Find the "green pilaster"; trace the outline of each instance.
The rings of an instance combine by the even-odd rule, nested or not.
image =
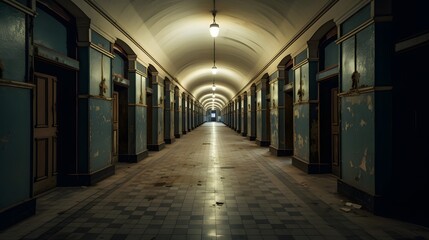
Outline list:
[[[284,90],[285,78],[285,71],[284,67],[279,67],[278,72],[274,73],[271,81],[270,82],[270,95],[271,99],[270,103],[271,139],[270,152],[276,156],[280,156],[291,155],[293,149],[287,149],[286,145],[285,132],[285,126],[286,122],[285,115],[285,94]]]
[[[182,93],[182,133],[185,134],[188,132],[187,117],[187,95],[184,93]]]
[[[247,133],[248,139],[252,141],[256,139],[256,91],[256,86],[253,85],[250,89],[250,94],[248,94],[248,101],[247,105],[248,117],[247,123],[248,121],[248,129]]]
[[[242,132],[242,136],[247,136],[247,103],[248,101],[247,96],[247,92],[246,92],[242,95],[241,108],[241,120]]]
[[[319,173],[329,171],[319,162],[318,151],[318,115],[317,86],[316,75],[318,67],[317,66],[318,62],[308,58],[308,50],[306,49],[295,58],[296,62],[298,58],[305,57],[300,62],[296,63],[294,68],[295,76],[294,91],[295,95],[294,112],[294,154],[292,162],[293,165],[308,173]]]
[[[175,139],[174,134],[174,86],[170,80],[166,78],[164,81],[164,94],[165,98],[164,103],[164,139],[165,143],[169,144],[173,143]]]
[[[121,154],[119,161],[138,162],[148,156],[147,143],[147,134],[146,127],[147,123],[146,94],[145,90],[146,88],[146,69],[142,64],[138,62],[136,56],[129,56],[129,70],[128,75],[130,84],[128,91],[128,155]]]
[[[270,131],[269,122],[268,108],[269,108],[267,100],[267,84],[269,80],[268,76],[264,76],[261,80],[256,86],[257,110],[257,115],[256,113],[257,118],[256,123],[257,121],[257,128],[256,143],[261,146],[269,146],[270,142],[269,131]]]
[[[182,96],[178,87],[175,87],[174,92],[174,112],[175,110],[174,117],[174,123],[175,121],[174,128],[174,134],[175,138],[180,138],[182,134],[183,130],[182,121]]]
[[[114,174],[114,166],[112,163],[112,100],[111,96],[112,89],[111,64],[113,56],[111,52],[111,43],[106,39],[91,29],[90,41],[79,43],[79,51],[80,61],[79,82],[78,121],[78,161],[76,173],[65,174],[62,184],[67,185],[91,185],[109,176]]]
[[[391,185],[394,180],[391,175],[392,169],[392,82],[390,73],[392,72],[391,62],[393,45],[391,33],[391,21],[373,22],[367,20],[376,19],[377,11],[374,7],[376,3],[370,3],[361,9],[355,14],[341,23],[340,51],[341,63],[341,77],[340,81],[341,91],[339,95],[341,99],[341,167],[342,175],[338,182],[338,191],[348,196],[377,213],[382,213],[388,209],[392,200],[388,200],[390,193],[396,197],[396,193],[390,192],[396,187]],[[382,10],[383,18],[386,13]]]
[[[152,85],[152,132],[151,141],[148,145],[148,149],[152,151],[159,151],[165,147],[164,134],[164,85],[163,80],[159,77],[157,72],[152,72],[152,77],[151,81]]]

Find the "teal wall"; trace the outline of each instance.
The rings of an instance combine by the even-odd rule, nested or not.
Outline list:
[[[174,120],[175,124],[174,129],[174,134],[177,136],[181,136],[182,134],[182,100],[180,92],[176,88],[174,96],[175,101],[174,106]]]
[[[2,84],[0,87],[0,108],[3,113],[0,118],[0,211],[6,209],[24,201],[32,197],[32,156],[31,151],[32,147],[32,90],[25,88],[19,88],[12,86],[7,86]],[[27,73],[26,54],[26,18],[24,13],[17,10],[0,1],[0,79],[21,82],[26,82]]]
[[[382,140],[385,136],[377,136],[375,128],[378,128],[375,122],[376,116],[376,98],[380,94],[370,88],[375,86],[375,29],[373,23],[342,42],[340,46],[341,66],[341,90],[343,94],[341,98],[341,162],[342,180],[346,183],[370,194],[377,195],[376,186],[375,171],[379,176],[383,176],[383,167],[376,169],[376,138]],[[366,21],[371,17],[370,8],[369,4],[343,23],[341,25],[341,33],[345,34]],[[358,90],[352,90],[352,74],[356,71],[361,75],[358,84]],[[380,108],[377,114],[381,114],[389,109],[384,110]],[[364,92],[360,89],[371,89]]]
[[[78,157],[78,173],[83,174],[92,173],[112,165],[112,154],[112,101],[110,100],[112,91],[111,66],[112,58],[91,47],[79,47],[80,62],[79,79],[79,94],[89,97],[85,98],[79,98],[78,117]],[[95,45],[103,46],[101,43],[110,48],[110,43],[103,38],[91,30],[93,39],[101,42],[94,42]],[[105,83],[107,87],[104,97],[100,97],[100,90],[99,85],[102,78],[106,79]],[[93,37],[98,35],[98,39]]]
[[[90,54],[89,58],[90,60],[90,69],[89,94],[91,95],[98,96],[100,92],[99,85],[102,78],[106,79],[105,83],[107,87],[107,91],[104,94],[105,97],[110,98],[112,89],[111,74],[111,59],[100,52],[92,48],[89,50]]]
[[[31,148],[32,140],[28,137],[32,135],[31,118],[31,90],[19,88],[0,86],[0,108],[4,114],[0,119],[0,191],[0,211],[8,207],[16,204],[28,199],[32,196],[31,189],[32,176],[31,167],[32,163]]]
[[[303,93],[302,100],[300,101],[308,101],[309,99],[309,64],[307,63],[296,69],[295,70],[295,78],[294,76],[295,83],[294,87],[295,95],[295,102],[299,102],[298,90],[302,89]]]
[[[332,66],[338,65],[338,47],[334,40],[332,42],[327,45],[326,46],[323,50],[323,62],[324,64],[320,70],[321,71],[328,67],[328,68]]]
[[[100,47],[109,52],[111,51],[111,43],[106,39],[96,32],[95,31],[91,31],[91,37],[90,41],[94,44]]]
[[[123,77],[125,77],[125,66],[126,62],[125,61],[122,57],[122,56],[115,52],[114,55],[115,56],[112,61],[112,71],[114,74],[118,74],[122,76]]]
[[[174,139],[174,87],[169,80],[165,80],[164,83],[165,83],[164,88],[165,99],[164,100],[164,139]]]
[[[257,87],[256,92],[256,134],[256,139],[262,140],[261,139],[263,126],[265,126],[265,120],[262,116],[262,105],[264,101],[263,102],[262,95],[261,87],[260,83]]]
[[[369,93],[356,96],[351,96],[343,98],[341,102],[341,141],[342,177],[347,183],[373,194],[374,194],[374,178],[375,168],[374,161],[375,148],[374,115],[374,93]]]
[[[247,96],[247,104],[246,108],[247,114],[247,136],[251,136],[252,132],[252,123],[251,119],[252,117],[252,113],[251,108],[252,110],[252,105],[255,105],[252,102],[252,96],[250,92],[249,93]]]
[[[152,142],[155,146],[164,142],[164,109],[163,105],[164,97],[164,86],[159,82],[161,81],[158,76],[152,76],[157,79],[152,81],[152,88],[153,92],[152,99],[153,108],[152,109],[152,113],[153,133],[151,137],[152,138]]]
[[[68,54],[67,43],[68,45],[67,39],[68,37],[67,32],[67,28],[52,16],[47,13],[41,8],[37,8],[37,14],[34,20],[34,43],[41,45],[54,50],[67,56]]]
[[[346,21],[345,22],[341,24],[341,35],[344,35],[350,32],[360,25],[364,23],[366,20],[370,19],[371,15],[371,5],[369,4],[367,5],[361,9]]]
[[[294,70],[294,91],[295,95],[294,99],[296,104],[294,106],[294,116],[293,120],[294,124],[294,155],[300,159],[308,163],[310,160],[310,131],[309,127],[310,115],[310,107],[307,102],[309,99],[309,65],[310,64],[306,63],[298,68]],[[301,88],[303,95],[301,101],[299,98],[298,92]]]
[[[101,99],[93,98],[89,100],[89,140],[90,138],[89,146],[90,172],[94,172],[102,169],[110,165],[112,158],[112,102],[107,100]]]
[[[147,120],[146,107],[141,106],[137,106],[135,109],[136,112],[135,117],[135,121],[136,123],[135,128],[135,132],[136,152],[134,153],[138,154],[142,152],[147,150],[147,135],[146,137],[147,131]]]
[[[310,106],[307,104],[295,104],[294,107],[294,116],[293,120],[294,128],[294,156],[295,156],[306,162],[309,162],[310,156],[309,152],[310,148],[310,130],[309,126],[310,112]]]
[[[277,149],[279,148],[279,135],[280,131],[279,126],[285,124],[283,123],[279,124],[279,110],[278,106],[279,102],[279,97],[278,91],[279,87],[278,85],[279,83],[277,79],[270,83],[270,106],[268,106],[270,109],[270,130],[271,132],[270,137],[271,135],[270,144],[271,146]]]
[[[25,14],[17,10],[2,2],[0,2],[0,51],[0,74],[0,78],[11,80],[24,82],[26,77],[26,27]]]
[[[139,72],[130,71],[129,74],[130,85],[128,91],[128,101],[130,104],[128,107],[128,135],[129,155],[136,155],[141,153],[147,150],[147,135],[146,126],[147,122],[146,107],[146,85],[145,87],[146,82],[145,78]]]

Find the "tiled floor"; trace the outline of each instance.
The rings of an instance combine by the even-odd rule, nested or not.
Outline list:
[[[336,194],[336,179],[330,175],[307,175],[291,166],[291,158],[270,156],[267,148],[259,147],[222,124],[216,123],[207,123],[187,134],[160,152],[151,152],[148,158],[137,164],[127,164],[119,163],[115,175],[91,187],[58,188],[38,198],[36,215],[0,233],[0,239],[117,239],[318,239],[429,239],[429,229],[420,226],[375,216],[365,210],[352,208],[350,212],[340,210],[347,201]]]

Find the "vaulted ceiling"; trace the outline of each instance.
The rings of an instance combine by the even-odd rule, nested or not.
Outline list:
[[[176,80],[199,101],[210,107],[212,102],[206,100],[212,97],[212,87],[213,79],[217,87],[216,92],[216,106],[221,108],[250,82],[297,33],[329,0],[217,0],[215,4],[217,12],[216,21],[220,27],[220,33],[216,40],[216,65],[219,70],[217,75],[212,75],[211,70],[213,63],[213,39],[209,33],[209,25],[214,21],[211,12],[215,3],[211,0],[123,0],[119,1],[101,0],[93,0],[122,27],[158,62],[160,67],[171,77]]]

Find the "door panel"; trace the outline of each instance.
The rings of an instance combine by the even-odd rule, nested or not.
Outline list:
[[[34,170],[34,193],[38,194],[55,187],[57,181],[56,177],[57,171],[57,137],[58,133],[56,112],[57,114],[57,79],[53,76],[35,73],[36,96],[35,97],[35,108],[36,112],[35,116],[34,137],[34,163],[35,167]]]

